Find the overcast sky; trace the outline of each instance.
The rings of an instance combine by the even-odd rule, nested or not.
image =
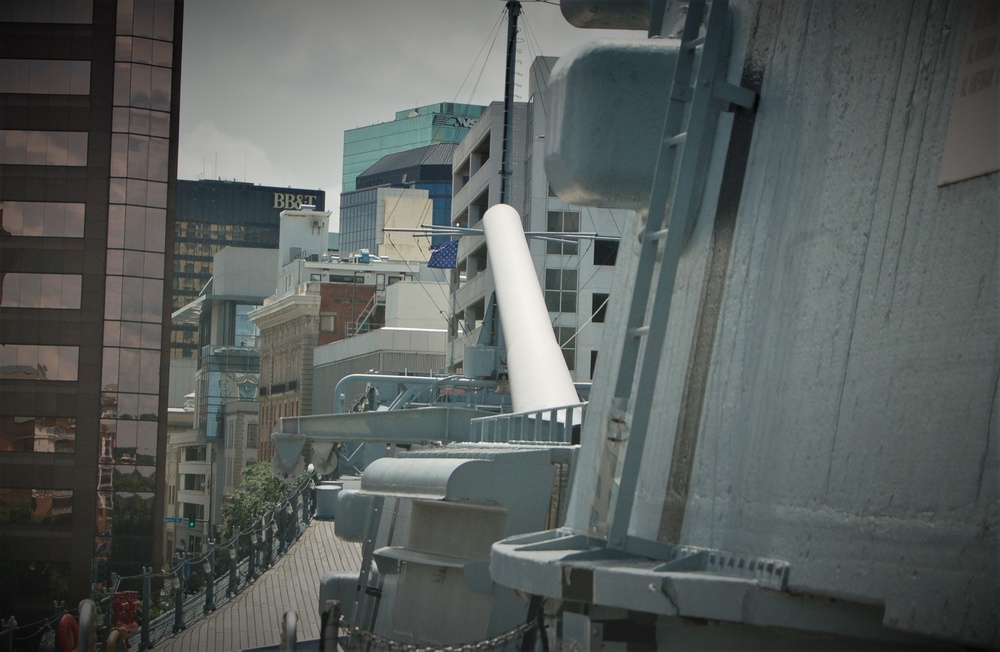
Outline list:
[[[193,0],[185,3],[181,106],[179,174],[181,179],[220,178],[266,185],[324,189],[336,221],[340,190],[344,130],[392,120],[397,111],[442,102],[482,104],[502,100],[506,30],[504,0]],[[525,1],[522,8],[519,69],[525,73],[535,55],[560,56],[580,44],[605,36],[636,38],[635,32],[603,32],[574,28],[566,22],[555,4]],[[518,99],[525,99],[528,77],[519,75]]]

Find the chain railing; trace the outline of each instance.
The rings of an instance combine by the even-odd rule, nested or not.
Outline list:
[[[176,558],[166,572],[156,573],[145,567],[140,575],[114,577],[109,591],[89,602],[96,606],[98,649],[118,649],[112,645],[103,645],[112,635],[120,641],[123,629],[132,630],[130,646],[138,639],[138,650],[146,650],[173,636],[230,601],[288,552],[304,531],[315,510],[315,492],[311,478],[307,477],[270,511],[259,518],[250,529],[236,533],[224,543],[210,545],[206,552],[189,558]],[[0,652],[40,647],[30,641],[54,640],[67,613],[77,627],[79,609],[66,610],[63,604],[57,602],[53,617],[25,625],[0,620]],[[154,596],[154,584],[163,586]],[[132,592],[121,589],[129,586],[136,587]]]
[[[350,652],[354,651],[375,652],[385,651],[400,652],[498,652],[506,650],[513,652],[528,649],[535,649],[536,638],[542,650],[548,650],[545,622],[541,610],[527,622],[495,636],[465,643],[437,644],[395,640],[372,632],[349,622],[343,615],[338,600],[328,600],[324,606],[319,644],[319,652],[334,651]],[[292,610],[286,612],[281,624],[281,652],[294,652],[296,645],[295,631],[297,622],[297,614]]]

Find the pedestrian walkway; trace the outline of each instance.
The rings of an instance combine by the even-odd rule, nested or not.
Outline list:
[[[279,644],[280,621],[287,610],[295,610],[298,616],[297,637],[299,641],[319,638],[320,632],[320,618],[318,612],[319,583],[322,576],[332,571],[346,571],[359,572],[361,561],[361,545],[339,539],[334,535],[334,521],[313,520],[301,537],[277,563],[231,601],[207,617],[194,623],[178,634],[156,644],[154,650],[158,652],[199,652],[212,651],[227,652]]]

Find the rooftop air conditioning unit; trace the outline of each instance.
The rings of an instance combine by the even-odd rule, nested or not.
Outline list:
[[[313,219],[312,222],[312,227],[317,228],[323,227],[323,223],[321,219]]]

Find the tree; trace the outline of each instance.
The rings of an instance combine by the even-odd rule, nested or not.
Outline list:
[[[243,482],[238,488],[226,497],[223,505],[224,529],[228,537],[238,532],[245,532],[262,516],[271,510],[286,497],[289,490],[288,485],[274,476],[269,462],[259,462],[244,468],[243,473]]]

